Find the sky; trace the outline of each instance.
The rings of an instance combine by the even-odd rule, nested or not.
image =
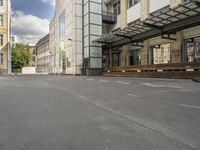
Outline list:
[[[11,19],[12,33],[13,35],[17,35],[17,40],[19,43],[23,43],[25,44],[30,43],[34,44],[41,38],[47,34],[48,34],[49,30],[49,24],[54,13],[55,1],[53,0],[11,0],[12,17]]]

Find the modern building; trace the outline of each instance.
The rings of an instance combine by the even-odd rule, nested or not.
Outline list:
[[[50,25],[50,48],[52,56],[51,57],[51,72],[54,73],[77,74],[81,73],[83,53],[82,48],[82,38],[83,40],[82,33],[82,1],[68,0],[56,0],[56,8],[55,13]]]
[[[40,39],[36,45],[36,50],[37,58],[36,63],[37,61],[37,72],[40,73],[49,73],[50,69],[50,57],[49,42],[49,34]]]
[[[52,52],[52,69],[51,69],[53,73],[78,74],[84,73],[91,74],[102,74],[102,53],[101,44],[96,43],[92,43],[92,41],[102,36],[102,5],[101,1],[90,1],[60,0],[56,0],[56,9],[54,17],[51,22],[50,27],[50,48]],[[90,9],[89,5],[91,5],[91,12]]]
[[[103,36],[95,41],[103,44],[103,59],[104,75],[119,76],[152,77],[183,78],[188,78],[198,76],[200,76],[200,0],[166,0],[162,1],[154,0],[105,0],[105,5],[103,15],[103,22],[105,27],[103,31]]]
[[[10,10],[11,12],[10,5],[10,0],[0,0],[0,74],[10,74],[11,72],[11,58],[10,54],[11,50],[10,39]]]
[[[119,76],[152,77],[163,77],[184,78],[198,76],[200,75],[200,0],[166,0],[162,1],[154,0],[84,0],[80,1],[70,0],[57,0],[55,15],[50,26],[50,49],[52,53],[52,64],[54,72],[60,73],[75,74],[98,75]]]

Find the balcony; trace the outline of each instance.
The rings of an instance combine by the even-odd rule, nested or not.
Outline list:
[[[113,13],[103,11],[102,15],[103,21],[103,23],[110,24],[115,24],[117,21],[117,16]]]

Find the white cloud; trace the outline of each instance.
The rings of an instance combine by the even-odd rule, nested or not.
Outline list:
[[[36,43],[39,39],[47,34],[48,34],[49,30],[49,22],[47,19],[43,19],[32,15],[26,14],[24,12],[20,11],[14,11],[16,12],[12,12],[12,19],[11,23],[12,29],[12,34],[17,35],[18,42],[23,43]]]
[[[55,6],[55,0],[40,0],[45,3],[49,3],[54,6]]]

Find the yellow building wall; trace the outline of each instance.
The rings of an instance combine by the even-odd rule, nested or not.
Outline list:
[[[8,69],[8,54],[7,56],[8,52],[8,41],[9,43],[8,38],[9,31],[8,26],[9,22],[8,17],[8,0],[4,0],[4,5],[2,9],[1,11],[0,9],[0,15],[3,15],[3,27],[0,27],[0,34],[3,34],[3,44],[4,45],[0,46],[0,53],[3,53],[4,58],[3,59],[3,65],[0,65],[0,69],[4,70],[4,71]]]

